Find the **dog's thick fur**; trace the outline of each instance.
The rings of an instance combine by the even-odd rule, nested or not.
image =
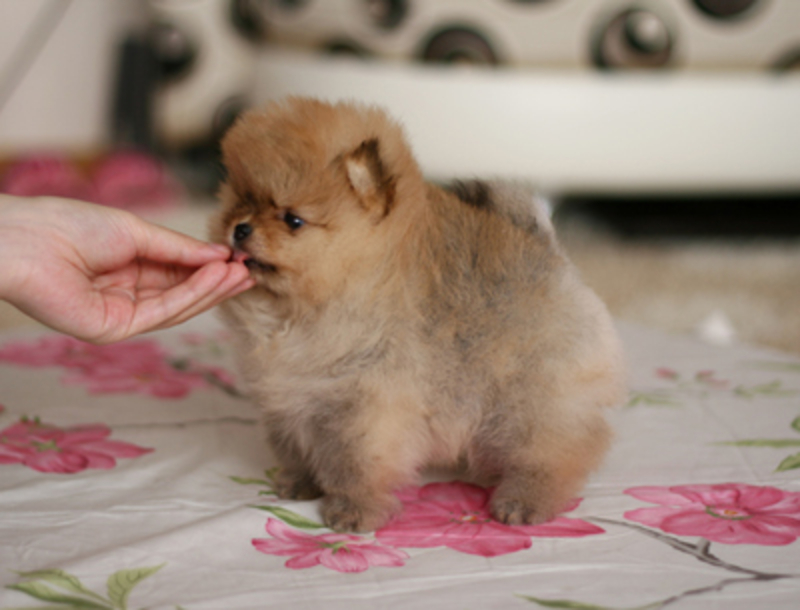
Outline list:
[[[465,182],[446,190],[425,182],[399,127],[377,108],[293,98],[243,115],[223,139],[223,158],[229,175],[221,192],[222,210],[212,223],[211,239],[233,245],[258,282],[256,287],[222,305],[223,315],[235,332],[242,370],[253,397],[263,409],[269,440],[282,467],[277,486],[280,497],[306,499],[322,496],[322,520],[334,530],[370,531],[383,525],[398,505],[393,490],[412,483],[423,466],[458,466],[480,483],[497,485],[490,504],[493,516],[509,524],[544,522],[562,510],[606,452],[610,436],[603,409],[620,401],[624,392],[621,351],[606,309],[581,280],[560,249],[548,218],[523,190],[497,183]]]

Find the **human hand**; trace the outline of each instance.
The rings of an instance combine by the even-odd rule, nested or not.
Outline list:
[[[176,325],[253,286],[247,269],[241,262],[229,261],[231,251],[224,246],[208,244],[149,223],[127,212],[72,200],[54,198],[24,199],[0,195],[0,297],[46,325],[81,339],[97,343],[114,342],[145,332]]]

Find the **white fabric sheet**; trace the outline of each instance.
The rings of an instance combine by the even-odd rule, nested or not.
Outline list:
[[[227,336],[211,315],[180,328],[105,348],[86,346],[52,333],[0,336],[0,608],[297,609],[435,608],[439,609],[538,608],[800,608],[800,359],[748,347],[720,348],[635,327],[621,326],[631,368],[631,402],[611,414],[617,437],[611,454],[569,511],[552,523],[532,528],[512,528],[488,521],[485,504],[490,492],[446,479],[401,491],[406,511],[378,533],[354,536],[336,535],[320,525],[316,502],[279,501],[270,491],[271,460],[254,410],[237,386]]]

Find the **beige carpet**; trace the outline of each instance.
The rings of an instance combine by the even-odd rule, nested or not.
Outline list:
[[[581,220],[569,219],[557,223],[562,242],[588,284],[596,290],[616,318],[672,332],[691,333],[720,344],[749,343],[800,354],[800,240],[683,240],[677,239],[625,240]]]
[[[562,242],[587,282],[598,292],[616,318],[672,332],[696,334],[721,343],[748,343],[800,354],[800,241],[706,241],[622,240],[586,221],[570,218],[556,222]],[[183,212],[160,220],[163,224],[198,237],[203,236],[210,205],[196,204]],[[34,326],[34,322],[5,303],[0,302],[0,329]]]

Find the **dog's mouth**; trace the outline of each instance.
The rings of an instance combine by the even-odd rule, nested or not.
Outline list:
[[[259,271],[265,273],[273,273],[277,271],[275,265],[257,259],[247,252],[240,250],[234,250],[231,259],[232,261],[241,262],[251,271]]]

